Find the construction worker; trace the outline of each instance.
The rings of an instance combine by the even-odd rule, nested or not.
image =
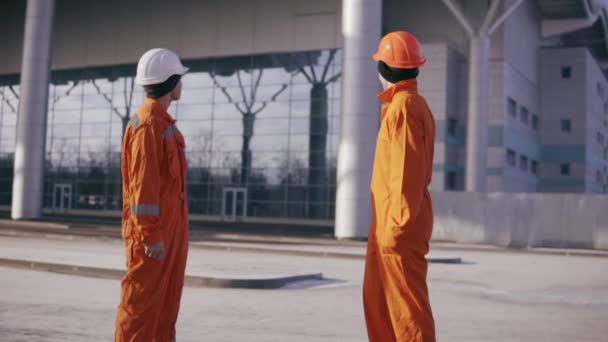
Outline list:
[[[373,342],[435,341],[435,330],[426,281],[427,263],[425,256],[428,252],[433,222],[433,211],[428,187],[431,181],[435,132],[434,118],[424,98],[418,94],[417,84],[418,68],[426,62],[419,43],[411,33],[401,31],[389,33],[381,39],[377,53],[373,57],[378,63],[379,78],[385,90],[377,96],[383,103],[381,114],[381,126],[378,134],[371,186],[373,218],[369,234],[363,294],[365,315],[369,340]]]
[[[186,166],[184,138],[175,126],[175,121],[167,111],[172,101],[179,100],[181,93],[181,78],[187,71],[174,52],[164,49],[153,49],[146,52],[139,60],[135,82],[143,86],[147,97],[144,104],[132,118],[125,132],[122,150],[123,201],[123,220],[122,235],[126,242],[126,255],[127,271],[121,285],[121,298],[116,321],[115,342],[164,342],[175,341],[175,326],[178,314],[185,274],[189,235],[188,209],[186,191]]]

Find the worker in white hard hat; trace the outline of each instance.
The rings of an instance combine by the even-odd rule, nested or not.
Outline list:
[[[123,214],[122,235],[126,243],[126,260],[127,272],[121,284],[121,299],[116,319],[115,342],[165,342],[176,341],[176,324],[184,281],[189,237],[188,208],[186,189],[186,166],[184,138],[175,125],[175,121],[167,111],[172,101],[179,100],[181,93],[181,78],[187,71],[175,53],[169,50],[156,48],[148,51],[140,58],[137,68],[136,83],[144,87],[147,98],[144,104],[131,119],[124,135],[122,152],[123,200]]]

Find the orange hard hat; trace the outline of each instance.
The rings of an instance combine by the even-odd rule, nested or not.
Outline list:
[[[408,69],[418,68],[426,63],[426,59],[423,54],[420,44],[414,36],[408,32],[402,31],[395,31],[387,34],[382,38],[379,44],[378,50],[373,56],[374,61],[381,61],[393,68]]]

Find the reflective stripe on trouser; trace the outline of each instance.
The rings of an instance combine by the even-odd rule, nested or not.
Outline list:
[[[132,215],[160,216],[160,208],[158,204],[135,204],[137,205],[132,205],[130,206]]]

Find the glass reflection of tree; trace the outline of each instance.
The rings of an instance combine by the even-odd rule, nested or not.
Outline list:
[[[312,54],[319,54],[317,53],[307,53],[308,67],[300,65],[298,69],[306,78],[312,86],[310,93],[309,153],[308,168],[309,202],[309,218],[323,218],[327,209],[328,194],[327,191],[328,180],[327,175],[327,156],[328,112],[328,85],[338,80],[341,76],[341,71],[330,76],[329,71],[331,65],[338,50],[329,50],[329,55],[325,63],[321,63],[322,71],[318,76],[315,70],[315,65]]]
[[[98,84],[97,84],[95,79],[90,81],[95,88],[98,94],[102,96],[112,107],[112,112],[120,118],[122,125],[122,135],[124,136],[128,124],[131,117],[131,110],[133,101],[134,87],[134,76],[123,77],[123,96],[124,106],[119,106],[124,109],[120,109],[114,105],[113,98],[104,93]]]
[[[62,93],[57,94],[56,92],[48,96],[52,96],[52,110],[54,110],[54,106],[63,98],[70,96],[74,89],[76,89],[80,83],[77,81],[70,81],[71,85],[65,89],[66,90]],[[60,140],[60,151],[59,153],[61,156],[58,167],[61,168],[63,162],[65,151],[67,144],[65,138],[60,139]],[[17,101],[20,99],[20,94],[14,89],[13,85],[10,85],[9,88],[12,93]],[[6,103],[9,105],[13,112],[15,112],[16,108],[10,104],[10,102],[5,98],[3,90],[2,96]],[[51,136],[51,142],[50,151],[55,151],[53,144],[54,140]]]
[[[53,100],[52,104],[55,104],[64,97],[69,96],[74,89],[78,86],[79,82],[77,81],[72,81],[72,85],[62,94],[58,95],[53,93]],[[12,112],[16,112],[16,107],[12,105],[9,99],[5,95],[5,89],[0,87],[0,96],[2,96],[2,100],[8,105]],[[9,85],[8,87],[11,92],[17,101],[18,101],[20,97],[19,93],[15,90],[13,85]]]
[[[98,84],[96,79],[91,79],[90,81],[97,93],[105,99],[111,107],[112,113],[116,115],[121,121],[121,137],[124,137],[125,132],[132,115],[132,107],[134,92],[134,76],[125,76],[121,78],[123,83],[122,92],[122,102],[114,100],[114,96],[110,96],[102,90]],[[106,184],[106,195],[111,196],[112,199],[109,205],[114,208],[118,208],[122,206],[122,187],[120,182],[114,182],[110,188],[110,184]],[[114,153],[110,152],[108,163],[108,172],[116,177],[120,180],[120,153]],[[108,79],[113,82],[120,82],[120,78],[116,79]],[[121,103],[116,107],[115,102]],[[108,205],[107,202],[103,204]]]
[[[53,151],[53,159],[54,163],[52,163],[53,168],[58,172],[60,172],[72,169],[77,166],[74,160],[74,156],[78,155],[78,147],[68,141],[68,138],[63,137],[58,139],[59,140]]]
[[[14,158],[13,154],[0,152],[0,205],[10,205],[11,203],[12,184],[13,174]],[[16,93],[12,86],[7,86],[5,87],[0,87],[0,129],[2,125],[2,114],[9,112],[16,113],[16,107],[6,95],[5,92],[8,87],[15,95]],[[2,108],[4,103],[8,111]],[[1,136],[0,138],[7,138]]]
[[[11,112],[16,112],[16,107],[11,102],[5,95],[6,87],[0,87],[0,96],[2,97],[2,101],[0,101],[1,102],[3,102],[10,108]],[[19,95],[18,94],[14,88],[13,85],[8,85],[10,86],[7,86],[17,100],[19,99]]]
[[[239,86],[242,102],[235,102],[227,90],[227,88],[220,85],[215,74],[210,73],[216,87],[220,89],[230,103],[234,103],[236,108],[242,116],[243,132],[243,136],[241,154],[241,160],[240,183],[243,185],[247,184],[251,172],[252,154],[250,145],[254,132],[255,116],[265,109],[268,102],[272,102],[287,88],[288,84],[282,84],[278,90],[273,94],[269,100],[259,102],[257,94],[264,71],[263,67],[258,69],[240,70],[235,70]],[[250,74],[253,81],[248,92],[247,85],[242,82],[242,73],[246,73]],[[233,73],[229,73],[225,75],[220,76],[228,76]]]

